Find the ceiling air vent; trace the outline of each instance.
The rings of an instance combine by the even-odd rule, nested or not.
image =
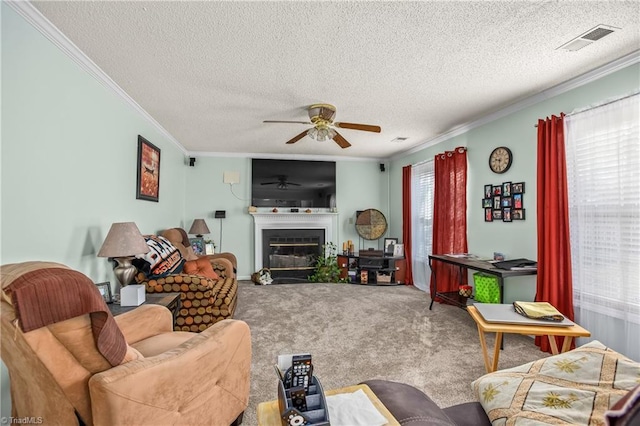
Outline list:
[[[564,44],[556,49],[562,49],[570,51],[575,51],[579,50],[608,35],[619,29],[619,28],[614,27],[606,25],[598,25],[581,35]]]
[[[407,137],[397,137],[390,141],[393,143],[400,143],[405,141],[409,138]]]

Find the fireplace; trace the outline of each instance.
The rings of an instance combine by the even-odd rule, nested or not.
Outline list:
[[[303,241],[299,242],[275,241],[276,246],[272,247],[264,233],[268,231],[276,231],[276,235],[281,235],[285,238],[318,238],[317,246],[321,249],[323,244],[330,242],[336,244],[337,213],[329,212],[268,212],[251,212],[254,219],[254,253],[255,272],[267,266],[271,269],[269,256],[275,256],[276,265],[287,265],[286,267],[276,266],[275,268],[287,268],[287,271],[272,271],[272,275],[278,276],[285,272],[292,277],[289,282],[300,282],[302,278],[295,278],[293,268],[309,268],[309,265],[301,266],[303,262],[303,250],[310,250],[311,244],[316,245],[316,241]],[[300,269],[296,276],[302,276],[305,282],[307,276],[313,273],[312,269]],[[308,236],[292,235],[284,235],[290,231],[302,231]],[[300,246],[286,245],[288,244],[306,244]],[[277,253],[272,253],[272,249],[277,249]],[[284,282],[276,279],[275,282]],[[289,256],[284,258],[278,256]],[[293,267],[290,266],[293,261]]]
[[[270,269],[274,283],[307,281],[307,277],[312,274],[318,257],[321,253],[324,242],[324,230],[316,229],[269,229],[263,231],[263,265]]]

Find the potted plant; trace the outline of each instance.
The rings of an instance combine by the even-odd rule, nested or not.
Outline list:
[[[337,261],[337,248],[335,244],[330,242],[322,246],[324,254],[317,257],[314,273],[308,277],[309,281],[314,282],[327,282],[336,283],[340,282],[345,283],[350,282],[345,278],[340,278],[341,271]]]

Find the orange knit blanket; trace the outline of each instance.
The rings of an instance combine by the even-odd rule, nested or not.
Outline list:
[[[10,295],[21,329],[26,332],[51,324],[86,314],[90,314],[93,338],[99,351],[112,366],[121,365],[127,350],[127,344],[122,333],[105,303],[97,288],[90,279],[81,273],[70,269],[54,268],[46,268],[32,271],[20,276],[4,290]]]

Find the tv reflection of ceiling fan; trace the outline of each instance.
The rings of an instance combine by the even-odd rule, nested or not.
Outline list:
[[[304,131],[285,143],[292,144],[306,136],[308,136],[319,141],[323,141],[327,139],[332,139],[342,148],[347,148],[352,145],[341,135],[333,128],[340,128],[381,133],[380,126],[363,124],[340,122],[333,122],[336,111],[336,107],[329,104],[313,104],[308,109],[308,114],[311,121],[285,121],[265,120],[264,123],[292,123],[312,125],[315,126],[310,129]]]
[[[287,176],[283,175],[278,175],[276,176],[275,176],[278,180],[274,182],[265,182],[260,184],[263,185],[277,185],[277,189],[282,190],[286,190],[290,186],[301,186],[301,184],[297,183],[290,182],[287,180]]]

